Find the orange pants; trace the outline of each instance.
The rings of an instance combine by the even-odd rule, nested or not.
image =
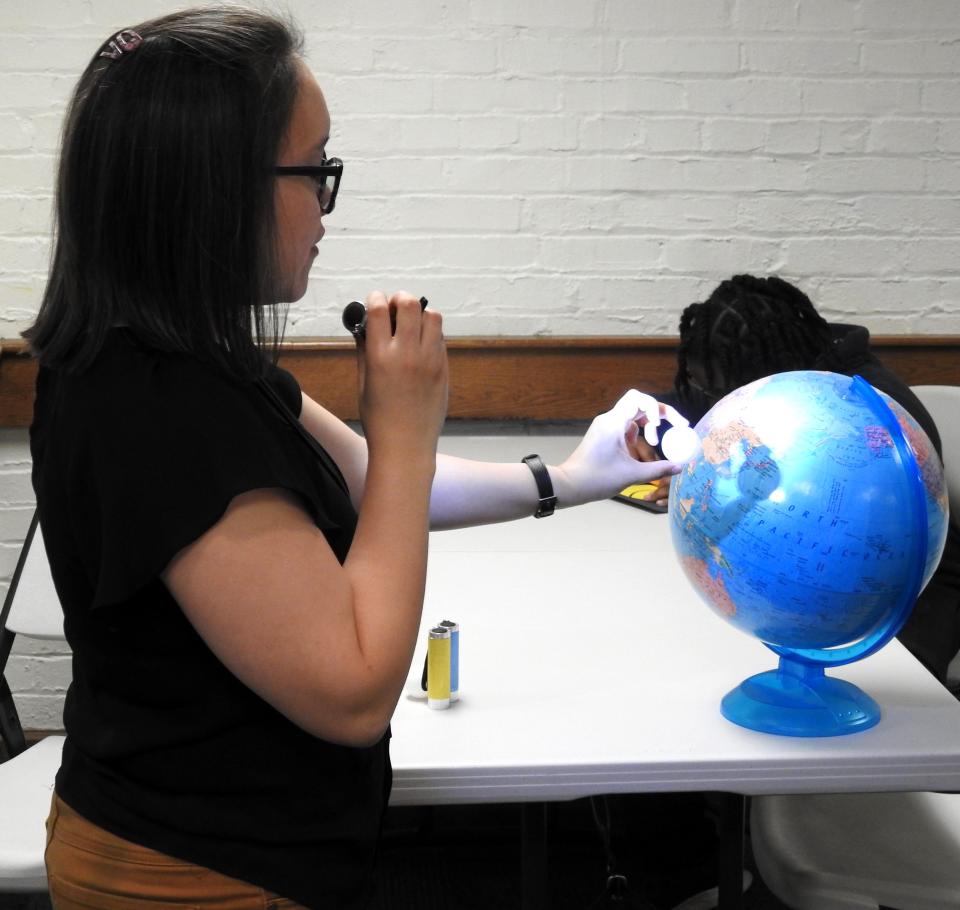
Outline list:
[[[54,794],[47,824],[47,846],[45,855],[50,895],[54,910],[141,910],[145,907],[155,910],[186,910],[303,910],[302,905],[265,891],[259,887],[135,844],[108,832],[86,820]]]

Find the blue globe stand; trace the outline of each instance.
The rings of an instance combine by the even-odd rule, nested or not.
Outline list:
[[[827,676],[824,668],[846,664],[873,654],[890,641],[908,618],[922,587],[924,567],[927,559],[926,506],[922,476],[914,454],[895,416],[879,394],[862,377],[854,376],[851,391],[861,396],[884,425],[893,440],[909,486],[908,499],[911,507],[905,525],[911,529],[919,549],[903,588],[899,604],[877,628],[860,640],[843,647],[827,649],[801,649],[764,643],[780,657],[778,668],[755,675],[745,680],[721,700],[721,713],[726,719],[741,726],[767,733],[803,737],[837,736],[859,732],[875,726],[881,718],[880,706],[858,687],[846,681]]]
[[[779,667],[748,678],[721,700],[721,713],[729,720],[740,725],[763,732],[794,736],[833,736],[853,733],[870,728],[879,722],[881,713],[878,704],[862,690],[847,681],[827,676],[823,667],[781,656]]]

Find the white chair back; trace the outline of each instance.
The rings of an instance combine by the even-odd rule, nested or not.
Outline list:
[[[18,755],[0,764],[0,796],[3,800],[0,817],[0,894],[47,891],[47,879],[44,858],[46,843],[45,819],[49,813],[56,772],[60,767],[64,736],[48,736]],[[27,906],[27,902],[15,901],[9,906]],[[0,905],[7,906],[1,897]]]
[[[941,439],[952,523],[960,524],[960,386],[934,385],[919,385],[910,387],[932,416],[937,426]]]
[[[5,623],[6,628],[15,633],[37,638],[52,639],[63,639],[64,635],[62,610],[52,579],[39,522],[35,519],[32,527],[33,537],[18,566],[19,578],[14,577],[16,587],[11,608]]]
[[[64,736],[49,736],[26,749],[19,718],[5,679],[1,708],[4,713],[3,737],[8,737],[6,746],[17,754],[0,763],[0,893],[43,892],[47,887],[44,853],[46,843],[45,820],[48,813],[56,774],[60,765]],[[11,636],[4,633],[51,639],[64,639],[62,610],[53,584],[38,518],[35,512],[0,615],[2,639],[8,654]]]
[[[915,910],[956,910],[960,905],[960,794],[915,792],[907,793],[877,793],[770,795],[754,797],[751,806],[750,834],[754,858],[764,883],[785,906],[806,910],[864,910],[885,907]]]
[[[934,419],[941,438],[945,476],[948,494],[951,523],[960,528],[960,387],[941,385],[918,385],[910,387]],[[947,671],[947,682],[952,688],[960,685],[960,653],[952,659]]]

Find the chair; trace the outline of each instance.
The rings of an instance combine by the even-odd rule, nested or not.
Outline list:
[[[48,815],[55,776],[60,764],[64,736],[50,736],[27,748],[18,714],[4,673],[14,640],[19,635],[44,639],[64,639],[63,616],[50,574],[37,515],[34,514],[0,614],[0,732],[10,758],[0,764],[0,893],[47,891],[47,882],[44,861],[45,839],[45,820]]]
[[[951,524],[960,527],[960,387],[940,385],[918,385],[911,388],[932,416],[940,433],[949,503]],[[947,672],[947,683],[954,692],[960,689],[960,654],[951,663]]]
[[[899,910],[956,910],[960,905],[960,794],[919,792],[857,794],[766,796],[752,798],[750,834],[754,859],[764,883],[779,899],[795,910],[877,910],[884,907]]]
[[[960,387],[941,385],[919,385],[910,387],[933,418],[937,426],[941,440],[952,523],[960,523]]]
[[[753,798],[749,826],[755,863],[765,883],[779,899],[795,910],[876,910],[881,907],[899,910],[957,910],[960,906],[960,794],[918,792],[865,794],[762,796]],[[941,435],[952,523],[960,522],[960,386],[913,386],[913,390],[934,419]],[[949,675],[960,677],[960,659],[954,658]]]

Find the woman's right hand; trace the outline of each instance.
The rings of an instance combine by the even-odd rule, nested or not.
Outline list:
[[[374,291],[364,300],[367,311],[365,336],[358,340],[359,364],[360,415],[371,456],[382,450],[389,456],[406,460],[428,452],[433,457],[446,414],[448,397],[448,364],[440,314],[432,310],[423,310],[417,297],[402,291],[396,292],[388,300],[384,292]]]

